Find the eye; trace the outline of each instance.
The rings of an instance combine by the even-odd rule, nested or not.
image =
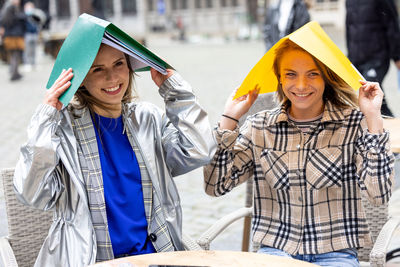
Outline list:
[[[320,76],[320,73],[318,72],[313,72],[309,73],[309,75],[312,79],[313,78]]]
[[[95,68],[91,71],[94,73],[102,71],[102,68],[98,67]]]
[[[286,76],[284,77],[291,78],[292,78],[296,76],[297,75],[293,72],[288,72],[284,74]]]
[[[121,66],[125,65],[125,61],[121,61],[123,60],[117,62],[116,61],[115,66],[119,67],[117,66]]]

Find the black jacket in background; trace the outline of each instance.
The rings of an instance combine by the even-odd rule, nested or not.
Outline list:
[[[380,62],[384,65],[389,64],[391,59],[396,61],[400,59],[400,33],[398,16],[395,4],[393,0],[346,0],[346,36],[348,52],[348,56],[350,60],[356,67],[367,64],[375,64],[372,62]]]
[[[295,0],[289,16],[287,24],[284,32],[280,32],[278,26],[280,14],[279,9],[279,4],[275,7],[269,7],[266,12],[263,30],[264,41],[267,49],[268,50],[278,41],[283,37],[291,33],[310,21],[310,16],[306,4],[301,0]]]
[[[4,37],[10,36],[17,37],[22,37],[25,35],[26,27],[26,16],[17,6],[10,4],[8,6],[6,2],[7,6],[3,7],[3,9],[1,12],[1,19],[0,23],[2,27],[3,26],[5,30]]]

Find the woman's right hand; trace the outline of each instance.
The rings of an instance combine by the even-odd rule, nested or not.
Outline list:
[[[70,80],[71,80],[73,76],[72,69],[70,68],[67,70],[63,70],[60,75],[51,87],[51,88],[46,91],[45,97],[43,103],[52,106],[58,110],[62,110],[61,109],[63,105],[59,100],[59,97],[69,88],[71,84]]]
[[[230,95],[225,105],[224,112],[223,114],[228,117],[222,116],[220,122],[220,129],[226,129],[233,130],[236,126],[237,122],[234,120],[239,120],[242,116],[248,112],[250,108],[256,100],[260,89],[257,84],[254,89],[247,94],[238,98],[234,99],[233,98],[236,93],[236,90]],[[235,119],[233,120],[227,117]]]

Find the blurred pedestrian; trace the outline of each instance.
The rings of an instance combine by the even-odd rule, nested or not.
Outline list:
[[[395,61],[396,67],[400,70],[400,33],[397,9],[393,0],[346,0],[346,39],[349,59],[361,73],[366,80],[382,83],[389,68],[391,59]],[[382,115],[394,116],[384,97],[381,109]]]
[[[24,11],[27,18],[26,21],[25,44],[24,57],[24,62],[26,70],[29,71],[35,68],[36,62],[36,51],[38,40],[39,31],[46,20],[46,16],[44,12],[40,9],[36,8],[33,2],[26,2],[24,6]]]
[[[183,20],[181,16],[180,15],[177,19],[176,24],[176,28],[178,29],[179,35],[178,39],[181,41],[186,41],[185,28]]]
[[[19,66],[22,61],[22,56],[25,46],[24,41],[24,37],[26,26],[26,18],[25,14],[21,11],[20,0],[8,0],[4,5],[1,11],[1,19],[0,23],[4,30],[4,45],[9,57],[10,73],[10,80],[14,81],[18,80],[22,78],[22,76],[19,72]]]
[[[296,30],[305,24],[310,21],[310,17],[307,4],[302,0],[273,0],[269,5],[266,12],[264,25],[263,29],[263,33],[266,50],[269,50],[278,40]]]

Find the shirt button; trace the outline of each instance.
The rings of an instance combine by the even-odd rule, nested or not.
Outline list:
[[[153,233],[152,232],[149,236],[150,241],[155,242],[157,240],[157,236]]]
[[[303,200],[303,199],[300,195],[298,198],[299,203],[300,202],[304,201]]]
[[[300,144],[299,144],[295,147],[298,149],[300,149]]]

